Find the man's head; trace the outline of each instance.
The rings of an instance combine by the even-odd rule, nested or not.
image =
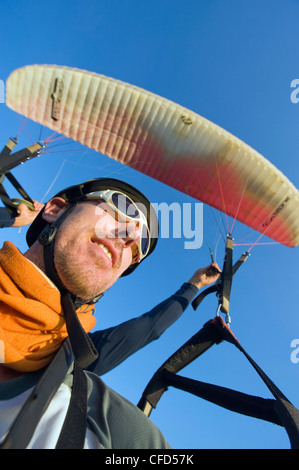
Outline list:
[[[44,245],[45,257],[45,271],[55,284],[59,284],[76,296],[84,300],[92,299],[108,289],[120,276],[129,274],[154,250],[158,235],[158,223],[156,213],[147,198],[133,187],[119,180],[102,178],[89,181],[80,185],[73,186],[59,193],[49,201],[30,227],[27,233],[27,242],[30,247],[37,241]]]

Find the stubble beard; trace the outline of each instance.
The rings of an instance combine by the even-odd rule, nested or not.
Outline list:
[[[100,279],[101,275],[100,273],[106,269],[106,264],[100,256],[95,260],[93,264],[89,266],[86,265],[82,266],[82,264],[76,257],[70,256],[68,250],[56,249],[55,252],[55,265],[58,275],[66,288],[74,295],[87,302],[101,294],[111,287],[119,277],[115,275],[115,280],[113,275],[113,271],[117,271],[122,262],[122,258],[121,254],[116,265],[114,266],[111,277],[107,280]]]

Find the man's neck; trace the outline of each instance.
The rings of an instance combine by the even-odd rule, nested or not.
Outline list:
[[[46,276],[45,272],[45,268],[43,254],[43,247],[37,242],[35,242],[23,255],[33,264],[48,281],[52,286],[52,287],[57,288],[51,280]]]
[[[43,249],[42,245],[38,242],[35,242],[24,254],[25,257],[39,268],[41,271],[45,273],[45,269],[43,253]]]

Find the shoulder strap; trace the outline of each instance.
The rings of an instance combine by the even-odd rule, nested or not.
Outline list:
[[[31,439],[39,421],[46,410],[72,364],[73,357],[69,343],[65,341],[64,345],[61,347],[53,360],[47,368],[39,381],[26,401],[12,425],[0,447],[0,449],[25,449],[28,445]]]
[[[73,360],[73,355],[68,340],[67,340],[58,352],[54,359],[45,371],[40,380],[33,390],[11,427],[0,447],[0,449],[26,449],[42,416],[45,412],[72,364]],[[56,447],[58,449],[83,449],[86,431],[87,401],[87,382],[85,374],[75,360],[74,365],[74,377],[71,397],[67,413]]]
[[[62,295],[61,302],[67,327],[69,338],[74,356],[76,361],[80,366],[83,369],[89,366],[93,362],[97,359],[98,355],[97,350],[88,334],[84,330],[79,320],[76,312],[76,308],[69,292],[64,295]]]
[[[87,380],[86,376],[75,360],[74,367],[74,375],[72,393],[66,417],[57,443],[55,449],[83,449],[85,440],[87,421]]]

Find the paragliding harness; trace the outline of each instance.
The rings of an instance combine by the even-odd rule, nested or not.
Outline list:
[[[171,386],[195,395],[220,406],[235,412],[277,424],[285,428],[290,440],[291,448],[299,449],[299,412],[248,354],[241,345],[228,326],[230,322],[229,310],[230,294],[233,276],[248,257],[248,253],[244,253],[236,263],[232,264],[233,245],[231,236],[227,236],[226,250],[222,273],[218,282],[204,291],[193,301],[192,305],[195,310],[205,297],[212,292],[216,292],[219,300],[216,317],[204,324],[201,330],[169,357],[156,372],[146,387],[138,404],[139,408],[148,416],[157,405],[164,392]],[[180,376],[176,374],[194,360],[210,349],[210,346],[226,341],[237,347],[245,356],[264,382],[275,399],[266,399],[250,395],[226,388]],[[220,315],[220,311],[226,314],[226,324]]]
[[[10,170],[23,163],[39,155],[44,146],[41,142],[37,142],[12,154],[11,153],[17,143],[18,143],[16,138],[10,138],[0,154],[0,197],[3,203],[6,207],[11,217],[13,218],[18,216],[17,205],[21,202],[27,204],[29,208],[33,209],[33,201],[25,190],[13,175]],[[14,198],[10,198],[3,185],[4,178],[6,177],[9,181],[19,193],[23,199]]]

